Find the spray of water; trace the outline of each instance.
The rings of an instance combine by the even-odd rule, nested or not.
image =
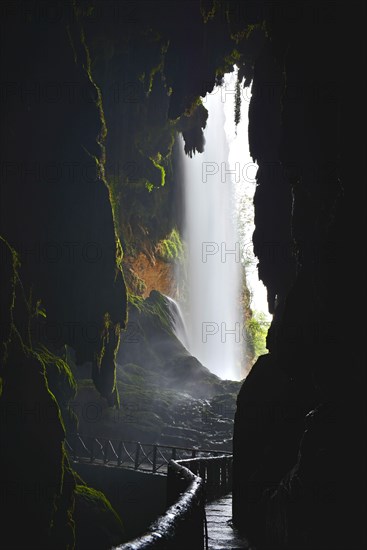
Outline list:
[[[179,303],[169,296],[165,295],[165,297],[172,322],[172,326],[174,334],[186,349],[189,349],[188,336],[187,329],[184,317]]]
[[[188,347],[190,353],[213,372],[224,379],[237,380],[241,378],[241,365],[243,361],[245,343],[242,311],[240,305],[241,268],[234,185],[230,174],[228,161],[229,151],[225,129],[225,112],[221,93],[215,93],[207,96],[205,105],[209,112],[208,122],[205,132],[205,151],[190,158],[184,155],[182,142],[181,146],[181,164],[183,172],[184,220],[183,236],[186,246],[186,301],[182,304],[186,320]]]

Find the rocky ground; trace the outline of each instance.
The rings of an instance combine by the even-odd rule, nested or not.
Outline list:
[[[109,408],[106,402],[98,394],[88,374],[88,369],[78,371],[78,394],[72,407],[79,419],[79,430],[81,434],[167,445],[225,450],[232,450],[233,425],[237,394],[242,383],[222,380],[208,370],[195,358],[191,356],[174,334],[167,301],[161,293],[153,292],[148,299],[140,301],[131,307],[128,328],[123,336],[118,357],[117,382],[120,398],[120,409]]]

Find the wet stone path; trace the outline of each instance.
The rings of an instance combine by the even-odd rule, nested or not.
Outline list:
[[[208,534],[208,550],[254,550],[244,538],[238,535],[236,531],[232,526],[231,522],[232,514],[232,495],[230,494],[206,505],[206,511]]]

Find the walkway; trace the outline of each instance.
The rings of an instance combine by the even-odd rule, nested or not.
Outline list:
[[[239,536],[231,525],[232,511],[232,495],[230,494],[217,500],[209,503],[206,506],[206,512],[208,532],[208,546],[209,550],[255,550],[245,539]]]

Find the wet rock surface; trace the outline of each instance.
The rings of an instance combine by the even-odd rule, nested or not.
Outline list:
[[[255,548],[242,536],[238,532],[232,525],[232,495],[230,494],[206,505],[206,514],[208,534],[208,550],[255,550]]]
[[[167,445],[232,451],[233,426],[237,395],[241,383],[222,379],[213,374],[189,353],[174,333],[175,322],[171,315],[170,301],[155,290],[149,298],[130,307],[129,321],[126,332],[122,334],[122,341],[117,359],[117,384],[122,405],[119,410],[108,408],[106,403],[99,398],[87,374],[89,370],[84,369],[84,378],[79,377],[81,372],[79,368],[78,393],[74,408],[79,420],[79,430],[81,434]],[[94,407],[96,412],[93,421],[88,421],[85,411]]]

